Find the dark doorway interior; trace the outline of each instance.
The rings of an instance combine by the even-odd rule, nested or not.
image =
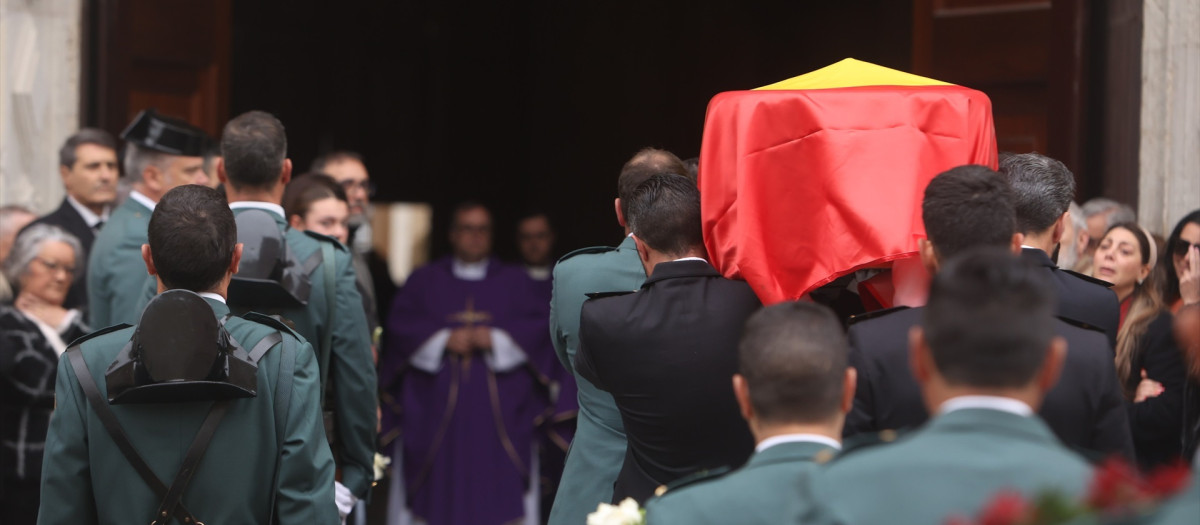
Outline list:
[[[910,69],[912,4],[890,0],[839,2],[537,2],[459,4],[424,0],[406,2],[324,2],[292,0],[233,3],[229,115],[260,108],[278,115],[289,130],[291,156],[300,170],[319,153],[336,147],[362,151],[382,200],[431,202],[435,208],[434,254],[444,253],[447,214],[455,202],[468,198],[486,201],[497,215],[496,248],[501,255],[513,256],[513,221],[524,209],[537,208],[550,212],[559,231],[558,251],[618,242],[621,236],[611,208],[620,165],[639,148],[651,145],[666,148],[685,158],[698,155],[706,103],[717,92],[758,87],[852,57],[899,69]]]

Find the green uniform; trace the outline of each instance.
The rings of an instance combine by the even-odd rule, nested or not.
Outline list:
[[[90,326],[101,328],[122,323],[138,323],[141,311],[138,307],[142,300],[148,282],[154,282],[147,272],[141,253],[141,247],[148,242],[148,225],[152,211],[136,199],[131,197],[115,210],[97,236],[90,253],[87,267],[88,307],[88,321]]]
[[[832,522],[827,510],[821,510],[821,464],[833,457],[837,451],[829,445],[809,441],[780,443],[753,455],[743,467],[723,477],[668,490],[663,496],[647,501],[647,525],[696,524],[742,524],[746,525],[815,524]]]
[[[955,515],[972,518],[1002,490],[1015,490],[1030,500],[1047,491],[1056,491],[1073,500],[1084,496],[1091,478],[1091,467],[1084,459],[1063,446],[1048,427],[1039,419],[987,408],[965,408],[940,415],[920,429],[892,444],[846,454],[827,469],[825,486],[829,504],[846,523],[861,525],[907,523],[938,524]]]
[[[266,313],[283,315],[314,348],[319,348],[327,331],[331,334],[331,348],[327,376],[332,392],[327,397],[326,409],[335,412],[334,453],[342,473],[342,484],[360,499],[366,497],[374,477],[374,459],[377,422],[377,381],[366,318],[361,297],[355,285],[355,277],[349,253],[343,245],[328,237],[310,235],[288,227],[284,217],[268,210],[285,236],[287,244],[299,261],[305,261],[326,242],[334,245],[334,310],[330,313],[326,299],[325,261],[310,274],[312,286],[307,306],[274,310]],[[234,207],[235,217],[249,208]],[[243,310],[235,304],[230,307],[239,314]]]
[[[551,336],[556,353],[566,369],[574,375],[578,385],[579,410],[576,430],[550,516],[551,525],[584,524],[588,513],[594,511],[599,503],[611,501],[614,482],[624,460],[626,439],[619,412],[611,395],[598,389],[574,371],[573,361],[579,345],[578,334],[581,308],[588,292],[637,291],[646,278],[633,239],[628,237],[616,248],[592,248],[575,251],[559,260],[554,270],[550,323]]]
[[[333,493],[334,467],[324,436],[319,408],[319,374],[310,345],[286,333],[287,340],[271,348],[257,364],[257,397],[233,401],[194,474],[181,502],[198,520],[208,523],[268,523],[276,457],[281,455],[275,505],[278,523],[338,523]],[[150,523],[160,500],[119,451],[83,393],[69,359],[64,355],[57,365],[56,405],[47,436],[42,475],[39,524]],[[110,405],[135,450],[165,484],[170,485],[212,402]],[[135,330],[127,328],[86,339],[81,346],[82,354],[102,396],[107,396],[105,372]],[[295,353],[286,421],[282,428],[276,428],[276,386],[280,381],[281,358],[286,351]],[[247,349],[277,329],[239,318],[230,318],[225,329]],[[228,314],[228,308],[218,300],[206,299],[217,316]],[[282,436],[283,450],[277,448]]]

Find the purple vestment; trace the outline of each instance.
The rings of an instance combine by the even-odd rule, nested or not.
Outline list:
[[[432,525],[508,523],[525,515],[522,499],[530,481],[531,450],[534,443],[537,421],[549,411],[549,386],[556,363],[548,340],[548,305],[522,268],[490,260],[484,280],[462,280],[453,275],[451,258],[443,258],[415,271],[396,295],[387,324],[387,337],[379,365],[380,386],[394,410],[384,409],[383,428],[384,441],[398,434],[403,441],[403,479],[408,507],[414,515]],[[483,325],[505,331],[526,356],[524,363],[495,370],[479,353],[466,359],[443,351],[435,373],[413,365],[414,353],[443,329],[452,329],[466,324]]]

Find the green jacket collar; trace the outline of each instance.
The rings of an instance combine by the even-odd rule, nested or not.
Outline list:
[[[287,231],[288,224],[285,217],[284,217],[274,210],[270,210],[266,208],[250,206],[238,207],[233,207],[233,205],[238,203],[233,203],[230,205],[235,216],[245,211],[254,209],[255,210],[260,210],[268,213],[274,218],[281,231]]]
[[[221,317],[226,315],[230,313],[230,310],[226,304],[220,301],[206,297],[204,299],[209,305],[213,309],[214,313],[217,317]]]
[[[935,417],[928,424],[928,431],[940,433],[983,432],[995,435],[1003,435],[1035,442],[1050,443],[1058,443],[1058,440],[1046,424],[1036,417],[1027,417],[1008,412],[984,408],[965,408]]]
[[[828,451],[829,460],[838,451],[825,444],[807,441],[783,442],[753,455],[748,461],[745,468],[749,469],[773,464],[791,462],[813,461],[824,451]]]
[[[636,250],[636,243],[632,236],[626,236],[624,240],[617,246],[619,250]]]

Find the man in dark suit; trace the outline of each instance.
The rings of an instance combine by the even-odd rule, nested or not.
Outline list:
[[[1132,459],[1133,451],[1128,419],[1112,359],[1111,349],[1102,333],[1077,327],[1060,320],[1055,323],[1056,333],[1066,339],[1069,348],[1060,381],[1048,393],[1039,413],[1059,438],[1069,446],[1103,454],[1120,453]],[[855,406],[846,423],[846,435],[918,426],[929,418],[908,363],[907,332],[918,324],[925,308],[902,309],[852,319],[848,335],[852,347],[851,364],[858,370],[859,378]],[[1018,254],[1020,236],[1014,233],[1015,215],[1010,192],[1003,178],[983,166],[964,166],[947,171],[935,178],[926,189],[923,204],[923,218],[928,238],[921,243],[921,259],[930,273],[936,273],[942,262],[971,247],[986,246],[1006,248]]]
[[[107,219],[116,195],[118,177],[116,141],[107,131],[91,128],[84,128],[68,138],[60,149],[60,171],[66,195],[57,210],[35,220],[32,224],[47,224],[59,227],[77,237],[83,247],[82,260],[87,261],[96,234]],[[76,269],[76,276],[63,305],[67,308],[87,308],[86,269]]]
[[[1095,327],[1105,333],[1111,345],[1115,346],[1119,320],[1119,306],[1116,296],[1109,288],[1109,283],[1067,270],[1059,269],[1050,257],[1062,238],[1069,216],[1069,208],[1075,193],[1074,175],[1060,162],[1036,153],[1002,155],[998,171],[1007,178],[1012,192],[1018,232],[1024,235],[1021,256],[1042,267],[1050,274],[1058,296],[1057,316]]]
[[[925,404],[936,416],[920,429],[892,444],[844,454],[825,471],[826,501],[846,524],[946,524],[951,517],[974,518],[999,492],[1016,493],[1025,502],[1054,491],[1071,500],[1084,496],[1091,478],[1091,466],[1081,457],[1064,447],[1035,412],[1058,376],[1067,349],[1065,340],[1055,335],[1053,291],[1043,271],[1000,248],[982,246],[952,257],[935,277],[921,323],[908,332],[911,367]]]
[[[624,463],[614,485],[613,502],[629,497],[642,502],[660,486],[705,469],[740,466],[754,450],[754,440],[741,418],[729,381],[737,369],[737,343],[745,320],[762,305],[746,282],[726,280],[706,261],[701,232],[699,192],[690,180],[680,175],[655,175],[638,186],[630,202],[631,227],[639,255],[648,277],[638,293],[586,301],[580,319],[580,345],[574,362],[578,374],[599,388],[613,395],[629,440]]]
[[[721,478],[671,490],[660,498],[648,501],[646,519],[650,525],[689,525],[712,524],[772,525],[784,523],[820,524],[827,521],[821,513],[821,468],[841,449],[840,436],[844,418],[853,403],[855,371],[847,366],[848,345],[839,319],[827,307],[807,302],[786,302],[764,308],[748,320],[738,347],[739,373],[733,377],[733,389],[743,416],[757,439],[756,452],[743,468]]]

